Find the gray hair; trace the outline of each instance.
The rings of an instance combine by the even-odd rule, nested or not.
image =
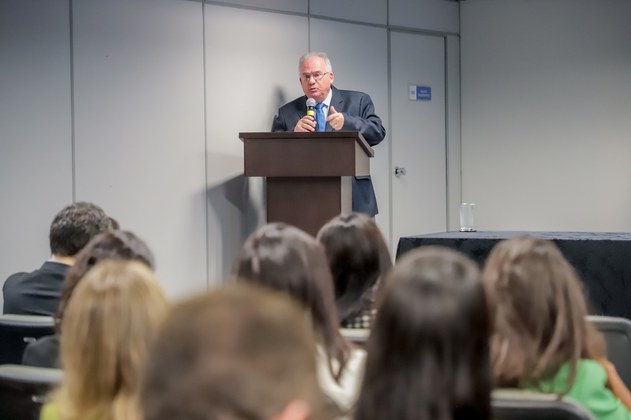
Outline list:
[[[327,72],[332,72],[332,65],[330,60],[328,56],[325,52],[309,52],[300,57],[299,62],[299,71],[300,73],[300,69],[305,61],[313,57],[317,57],[322,58],[325,62],[325,67]]]

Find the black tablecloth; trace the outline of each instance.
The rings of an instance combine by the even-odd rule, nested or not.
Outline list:
[[[501,240],[517,236],[528,235],[554,241],[564,255],[575,268],[584,283],[593,313],[614,316],[619,316],[631,319],[631,233],[545,232],[524,232],[484,231],[482,232],[447,232],[405,237],[400,238],[397,250],[397,258],[416,247],[431,245],[439,245],[456,249],[464,253],[482,265],[494,245]]]

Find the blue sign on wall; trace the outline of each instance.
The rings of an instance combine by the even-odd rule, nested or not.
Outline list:
[[[409,85],[408,94],[409,100],[420,101],[431,101],[431,87],[427,86]]]

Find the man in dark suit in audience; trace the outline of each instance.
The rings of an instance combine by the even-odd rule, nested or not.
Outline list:
[[[68,268],[74,264],[76,254],[96,235],[112,228],[110,219],[101,208],[91,203],[83,202],[78,202],[67,206],[56,215],[51,225],[49,237],[52,256],[38,269],[30,273],[17,273],[10,276],[6,281],[3,287],[4,306],[3,313],[8,314],[41,315],[51,316],[56,313],[62,289],[65,274]]]
[[[339,130],[348,131],[359,131],[371,147],[378,144],[384,139],[386,132],[379,117],[376,115],[373,103],[369,95],[361,92],[338,89],[332,85],[334,78],[331,62],[325,53],[308,53],[299,59],[299,76],[304,95],[282,106],[273,120],[272,131],[285,131],[306,132]],[[370,175],[353,177],[352,200],[353,211],[360,212],[373,216],[379,212]],[[315,116],[307,115],[306,99],[315,99]]]

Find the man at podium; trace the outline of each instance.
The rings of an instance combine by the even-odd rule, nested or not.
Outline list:
[[[383,141],[386,132],[379,117],[375,113],[374,105],[369,95],[358,91],[340,90],[333,86],[334,76],[331,63],[326,53],[318,52],[310,52],[299,58],[299,78],[304,95],[282,106],[273,120],[272,131],[285,131],[306,132],[339,130],[360,132],[371,147]],[[353,178],[352,193],[352,210],[373,216],[378,213],[376,198],[370,176],[357,176]]]

